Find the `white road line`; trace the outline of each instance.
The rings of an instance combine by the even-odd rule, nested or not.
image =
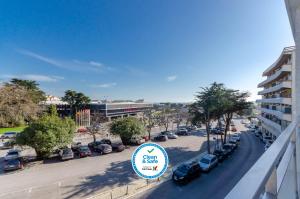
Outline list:
[[[32,192],[32,188],[29,188],[28,191],[28,193],[31,193]]]

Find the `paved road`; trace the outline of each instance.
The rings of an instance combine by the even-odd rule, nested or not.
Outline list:
[[[35,199],[36,198],[50,199],[63,198],[83,198],[113,187],[127,184],[137,178],[131,166],[130,158],[136,147],[131,147],[120,153],[114,153],[102,156],[96,155],[95,156],[81,159],[75,159],[70,161],[62,162],[53,161],[39,162],[35,165],[30,166],[22,171],[4,174],[0,175],[0,198],[10,199],[25,198]],[[199,151],[204,149],[202,145],[206,140],[204,133],[196,132],[193,135],[180,137],[179,139],[161,143],[160,144],[165,147],[169,155],[171,164],[177,164],[177,163],[191,158],[200,153]],[[3,162],[3,153],[1,158]]]
[[[205,199],[223,199],[239,180],[249,169],[256,161],[261,155],[264,151],[263,145],[252,133],[244,131],[241,135],[241,144],[239,148],[226,160],[208,174],[204,174],[190,183],[184,186],[180,186],[175,184],[171,181],[167,181],[159,186],[140,194],[131,198],[148,199],[155,199],[159,198],[170,199],[176,199],[180,196],[181,198],[190,199],[198,198]],[[239,127],[244,129],[240,124]]]

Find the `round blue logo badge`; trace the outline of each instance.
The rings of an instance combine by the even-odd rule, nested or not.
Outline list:
[[[138,147],[134,152],[131,158],[131,160],[132,166],[135,172],[141,177],[145,179],[154,179],[159,177],[163,175],[167,169],[168,167],[169,159],[168,161],[168,156],[164,148],[161,146],[157,144],[153,143],[145,143]]]

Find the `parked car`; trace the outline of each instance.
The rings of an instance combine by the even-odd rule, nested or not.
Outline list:
[[[121,152],[125,150],[125,146],[121,143],[112,143],[111,146],[112,146],[112,150],[116,152]]]
[[[9,149],[13,147],[14,143],[10,141],[6,141],[8,142],[0,142],[0,149]]]
[[[140,145],[146,142],[147,141],[143,138],[139,137],[132,137],[130,140],[130,144],[136,145]]]
[[[190,135],[190,131],[189,133],[188,130],[184,129],[179,129],[179,132],[178,130],[176,134],[180,136],[185,136]]]
[[[236,141],[240,142],[240,135],[238,134],[234,134],[230,137],[233,139],[238,140]]]
[[[237,129],[233,126],[232,128],[231,126],[231,131],[233,132],[237,132]]]
[[[79,133],[87,133],[88,131],[88,129],[83,127],[81,128],[80,128],[76,131]]]
[[[108,144],[99,144],[101,145],[97,145],[95,148],[95,151],[101,154],[101,155],[108,154],[112,152],[112,146]]]
[[[79,157],[81,158],[85,157],[93,155],[92,154],[90,148],[86,146],[80,146],[78,150]]]
[[[21,157],[21,152],[20,150],[12,149],[13,150],[9,150],[4,158],[5,160],[6,161],[14,159],[20,159]]]
[[[227,155],[228,155],[232,154],[234,150],[234,146],[231,144],[227,143],[222,146],[224,147],[222,147],[226,154]]]
[[[221,162],[226,159],[228,154],[227,154],[225,150],[221,149],[218,149],[214,151],[213,154],[214,155],[217,157],[219,162]]]
[[[265,145],[264,147],[265,151],[271,146],[272,142],[270,142],[268,141]]]
[[[173,181],[177,183],[184,183],[184,184],[197,177],[200,176],[201,172],[201,169],[198,163],[196,162],[192,162],[190,163],[185,163],[176,168],[173,172],[172,177]]]
[[[95,147],[96,149],[99,145],[103,144],[106,144],[111,145],[112,144],[111,140],[107,139],[102,139],[102,140],[94,142],[89,143],[88,146],[91,150],[91,151],[95,151]]]
[[[216,128],[212,128],[214,129],[211,129],[210,133],[213,134],[218,134],[218,131],[220,131]]]
[[[148,135],[146,135],[141,137],[143,138],[141,139],[145,139],[145,142],[149,141],[150,139]]]
[[[7,139],[16,138],[17,132],[5,132],[1,137],[1,139]]]
[[[177,139],[178,137],[179,136],[173,133],[174,132],[171,132],[167,133],[168,140],[169,139]]]
[[[213,168],[217,166],[218,162],[217,156],[212,154],[206,154],[205,156],[201,158],[199,162],[199,167],[200,165],[201,170],[206,172],[211,170]]]
[[[81,142],[75,142],[77,143],[73,143],[71,146],[72,151],[76,154],[80,153],[79,152],[79,148],[82,146]]]
[[[17,159],[12,159],[8,160],[6,163],[5,161],[4,168],[3,166],[4,171],[12,171],[22,169],[24,168],[24,165],[21,160]]]
[[[168,139],[167,135],[159,135],[155,137],[154,136],[154,141],[158,141],[163,142],[167,141]]]
[[[64,161],[65,160],[69,160],[74,158],[74,154],[71,148],[63,148],[65,149],[61,149],[59,153],[60,159]]]
[[[229,141],[229,144],[232,144],[233,146],[234,151],[238,146],[238,141],[234,139],[229,139],[228,143]]]
[[[161,135],[165,135],[169,138],[167,139],[176,139],[179,137],[177,135],[170,131],[165,131],[161,132]]]
[[[270,142],[268,141],[272,141],[272,137],[270,136],[264,136],[262,141],[265,143]]]

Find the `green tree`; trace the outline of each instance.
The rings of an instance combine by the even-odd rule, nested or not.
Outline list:
[[[243,114],[246,110],[250,108],[252,104],[251,102],[247,102],[247,97],[249,97],[249,93],[247,92],[240,92],[239,90],[227,89],[223,89],[222,93],[221,102],[221,106],[219,110],[219,112],[223,114],[223,119],[225,122],[225,127],[224,138],[223,143],[226,143],[227,138],[227,134],[230,128],[230,126],[232,119],[234,113]]]
[[[143,114],[142,121],[147,130],[149,139],[151,139],[151,131],[153,127],[157,124],[157,112],[155,112],[155,111],[151,109],[146,111]]]
[[[42,111],[38,103],[32,98],[32,94],[29,90],[22,86],[9,83],[0,88],[0,127],[13,127],[23,125],[34,120],[38,118],[38,117]]]
[[[175,116],[175,111],[169,108],[164,108],[162,111],[158,112],[158,116],[157,117],[158,123],[160,126],[164,126],[166,132],[167,131],[168,131],[170,123],[174,121],[173,120]]]
[[[14,78],[9,81],[11,82],[5,84],[6,86],[13,85],[23,87],[28,91],[33,101],[33,102],[38,103],[46,100],[45,94],[38,86],[40,85],[35,81],[29,80],[25,80]]]
[[[207,135],[207,150],[209,154],[210,152],[210,129],[212,121],[216,120],[218,117],[221,104],[220,103],[221,98],[220,97],[222,93],[223,85],[217,83],[213,83],[210,87],[206,87],[202,88],[202,91],[198,92],[196,96],[196,102],[193,103],[190,107],[190,112],[193,116],[192,122],[197,123],[201,123],[205,124]]]
[[[84,95],[83,93],[74,91],[72,90],[69,90],[65,91],[65,96],[61,99],[66,102],[70,105],[71,109],[71,114],[73,118],[79,108],[86,104],[87,104],[91,101],[89,97]]]
[[[119,135],[124,145],[125,144],[130,144],[130,139],[134,136],[143,134],[145,131],[145,130],[141,121],[140,121],[136,118],[132,117],[128,117],[126,118],[118,119],[113,121],[110,127],[110,132],[115,135]]]
[[[60,119],[57,115],[49,114],[50,115],[45,115],[33,122],[26,128],[20,133],[18,135],[16,139],[16,143],[20,145],[30,146],[35,149],[38,158],[45,158],[49,156],[54,150],[64,147],[71,143],[74,136],[75,126],[74,121],[69,118]]]

